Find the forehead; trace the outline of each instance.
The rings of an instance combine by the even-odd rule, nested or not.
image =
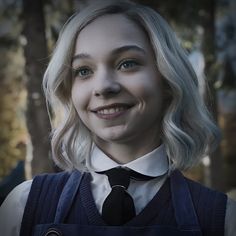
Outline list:
[[[80,53],[94,53],[94,51],[102,53],[106,50],[108,50],[127,45],[135,45],[143,48],[147,50],[151,50],[150,45],[150,41],[149,43],[148,37],[142,28],[135,22],[125,16],[121,14],[110,14],[99,17],[85,27],[78,35],[76,42],[75,50],[75,54]]]

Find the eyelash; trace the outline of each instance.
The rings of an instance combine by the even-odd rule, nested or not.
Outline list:
[[[127,60],[123,60],[120,64],[119,62],[117,69],[123,71],[128,71],[134,69],[135,67],[140,65],[140,63],[133,59],[125,59]],[[89,76],[94,72],[88,67],[84,66],[81,67],[77,68],[78,69],[73,69],[73,77],[87,78]],[[123,67],[124,65],[128,65],[128,68]],[[86,72],[88,73],[84,74],[82,73],[86,71]]]
[[[93,73],[91,69],[87,67],[80,67],[76,69],[73,69],[73,76],[76,77],[82,77],[80,78],[84,77],[87,77],[91,74]],[[79,74],[84,71],[86,70],[86,71],[90,73],[87,74]]]
[[[121,70],[129,70],[134,69],[132,68],[138,66],[141,64],[137,62],[137,61],[133,59],[129,59],[127,60],[122,61],[118,66],[118,69]],[[127,64],[131,65],[129,64],[133,65],[130,67],[130,66],[127,68],[122,68],[122,66],[126,65],[124,64],[128,65]]]

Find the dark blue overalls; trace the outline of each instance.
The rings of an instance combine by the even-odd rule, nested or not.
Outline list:
[[[24,214],[21,231],[21,236],[27,236],[31,235],[38,236],[54,236],[58,235],[73,236],[159,236],[165,235],[186,236],[199,236],[204,235],[195,208],[197,204],[200,200],[193,202],[191,194],[200,195],[195,199],[201,199],[200,193],[205,191],[210,193],[203,196],[208,197],[209,204],[213,199],[213,195],[218,197],[214,197],[214,204],[219,208],[218,212],[223,212],[217,216],[211,214],[207,216],[203,214],[202,218],[210,216],[215,219],[214,226],[212,230],[212,235],[223,235],[224,227],[225,208],[227,199],[225,195],[202,187],[197,184],[198,187],[189,187],[196,184],[195,183],[183,177],[179,171],[174,171],[168,180],[170,184],[165,183],[157,194],[160,192],[165,193],[164,189],[170,188],[171,202],[175,223],[171,225],[159,224],[136,224],[140,219],[145,221],[145,217],[141,218],[138,214],[133,220],[122,226],[107,226],[98,212],[92,198],[92,194],[89,187],[90,173],[82,174],[76,170],[71,173],[55,175],[64,180],[54,186],[52,179],[45,182],[39,179],[45,179],[45,176],[38,177],[34,180]],[[145,211],[149,210],[153,212],[158,211],[153,204],[156,198],[155,196],[152,204],[151,202]],[[154,215],[147,213],[147,217],[154,218]],[[53,201],[47,200],[52,194]],[[210,206],[204,206],[209,208],[209,210],[214,209]],[[161,199],[166,198],[164,193]],[[43,190],[46,194],[41,194]],[[192,193],[189,188],[193,189]],[[200,189],[194,192],[198,188]]]

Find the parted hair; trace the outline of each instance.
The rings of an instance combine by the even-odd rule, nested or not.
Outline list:
[[[203,99],[200,95],[198,87],[198,79],[189,61],[185,50],[181,47],[177,38],[173,31],[165,20],[154,10],[149,7],[123,0],[119,1],[99,1],[88,6],[70,17],[61,30],[56,46],[44,76],[43,85],[52,126],[51,145],[52,143],[52,155],[55,162],[60,168],[67,170],[77,169],[86,170],[86,160],[89,156],[93,141],[90,132],[81,121],[73,105],[71,95],[71,90],[73,82],[72,69],[71,63],[74,52],[76,39],[81,30],[99,17],[108,14],[122,14],[134,22],[145,31],[154,52],[156,65],[162,76],[168,98],[162,120],[161,131],[161,138],[173,168],[177,168],[183,170],[194,166],[202,157],[207,155],[218,145],[220,137],[220,131],[214,123],[205,105]]]

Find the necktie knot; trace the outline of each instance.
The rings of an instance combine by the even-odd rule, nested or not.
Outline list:
[[[108,177],[108,178],[110,185],[112,188],[117,186],[124,187],[126,189],[128,188],[130,181],[130,176],[129,171],[124,169],[125,168],[114,168],[105,172],[105,173]]]

